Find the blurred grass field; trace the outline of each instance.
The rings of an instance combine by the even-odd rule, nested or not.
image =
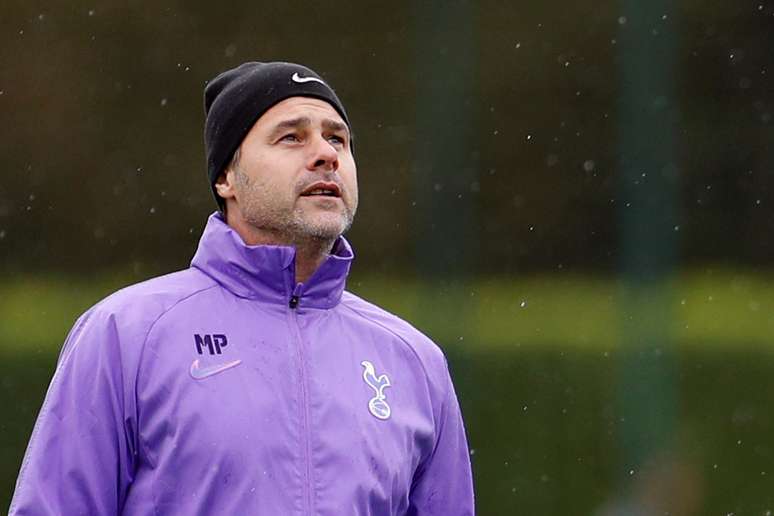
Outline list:
[[[617,280],[576,275],[491,279],[444,285],[436,285],[390,278],[362,278],[350,282],[349,289],[410,321],[446,346],[457,345],[460,337],[474,336],[474,342],[464,345],[507,350],[524,346],[554,346],[595,351],[615,349],[619,341],[623,288]],[[774,275],[744,274],[709,269],[677,276],[666,285],[669,298],[653,300],[659,303],[668,303],[672,318],[670,334],[679,345],[741,345],[774,350]],[[59,277],[22,277],[4,281],[0,287],[0,340],[3,352],[52,352],[59,349],[64,337],[77,316],[104,296],[131,282],[125,275],[115,274],[87,279],[71,279]],[[453,323],[447,319],[450,313],[456,315]]]
[[[475,472],[479,514],[591,514],[606,503],[628,475],[619,450],[620,422],[616,409],[621,388],[622,324],[627,318],[626,286],[610,278],[569,275],[483,280],[452,284],[438,284],[354,275],[349,289],[416,324],[446,349],[466,419]],[[706,269],[677,276],[639,301],[638,307],[654,304],[671,318],[664,356],[676,364],[677,415],[672,452],[700,479],[703,506],[718,513],[757,514],[774,507],[774,470],[768,467],[774,455],[774,417],[768,414],[774,395],[774,276]],[[128,275],[112,274],[79,279],[56,277],[19,277],[5,280],[0,287],[0,374],[6,412],[0,423],[0,507],[8,505],[19,464],[63,339],[77,316],[99,299],[132,281]]]

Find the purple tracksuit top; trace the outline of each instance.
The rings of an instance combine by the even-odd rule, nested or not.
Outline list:
[[[445,516],[474,514],[470,463],[462,419],[444,356],[433,342],[402,320],[343,290],[354,253],[342,237],[331,254],[306,284],[294,284],[294,248],[276,246],[249,246],[215,213],[211,215],[190,268],[128,287],[106,298],[81,316],[68,336],[24,458],[10,510],[10,515],[140,515],[144,516],[193,515],[426,515]]]

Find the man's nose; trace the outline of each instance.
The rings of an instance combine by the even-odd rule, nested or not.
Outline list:
[[[309,159],[308,168],[312,170],[322,169],[328,171],[333,171],[337,170],[339,165],[338,158],[338,151],[328,140],[319,134],[314,140],[311,154]]]

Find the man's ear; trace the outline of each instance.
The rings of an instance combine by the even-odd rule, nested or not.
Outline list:
[[[215,189],[218,195],[224,199],[235,198],[234,183],[234,174],[233,169],[228,169],[219,175],[215,183]]]

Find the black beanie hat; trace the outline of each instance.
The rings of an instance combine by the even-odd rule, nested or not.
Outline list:
[[[248,62],[220,74],[206,85],[204,93],[206,120],[205,125],[205,145],[209,181],[219,207],[223,208],[225,201],[217,193],[214,186],[218,177],[230,161],[234,153],[257,120],[274,105],[288,98],[298,96],[315,98],[328,102],[339,114],[349,127],[349,121],[343,106],[334,92],[317,73],[301,65],[284,62]]]

